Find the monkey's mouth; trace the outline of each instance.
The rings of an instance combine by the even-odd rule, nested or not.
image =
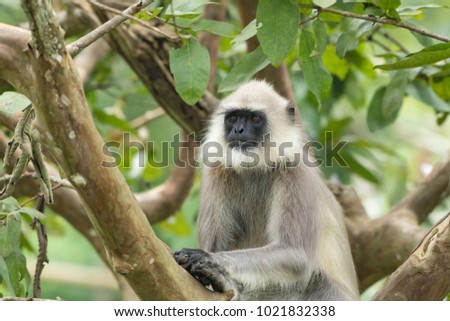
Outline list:
[[[254,147],[258,147],[259,143],[255,141],[236,141],[238,140],[230,142],[228,146],[233,149],[236,148],[238,148],[242,150],[246,150],[249,148]]]

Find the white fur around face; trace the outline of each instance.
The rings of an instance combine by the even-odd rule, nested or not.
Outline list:
[[[269,169],[275,166],[282,166],[289,163],[300,164],[303,138],[300,130],[290,118],[287,112],[288,101],[277,93],[272,86],[263,81],[253,80],[241,86],[233,93],[223,99],[213,114],[201,148],[201,158],[205,166],[221,166],[234,169],[237,171],[247,168]],[[239,148],[231,149],[227,147],[224,130],[224,117],[227,110],[241,108],[264,112],[267,117],[268,138],[270,139],[271,147],[257,147],[248,149],[247,153],[243,153]]]

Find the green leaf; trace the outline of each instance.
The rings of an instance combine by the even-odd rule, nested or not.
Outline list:
[[[241,32],[241,33],[234,38],[231,42],[233,44],[239,44],[243,43],[252,37],[256,35],[257,31],[257,28],[261,25],[257,26],[256,21],[256,19],[255,19],[249,23]]]
[[[314,55],[317,55],[317,52],[313,53],[315,46],[315,38],[313,33],[308,30],[304,29],[301,32],[300,38],[299,51],[299,58],[302,59],[307,59]]]
[[[316,48],[319,54],[319,55],[323,55],[327,47],[328,43],[328,36],[326,30],[325,23],[319,19],[315,19],[315,20],[312,24],[314,35],[315,36]]]
[[[8,197],[0,201],[1,209],[0,215],[2,211],[8,213],[20,207],[19,203],[16,198],[12,197]]]
[[[373,0],[369,2],[371,2],[377,6],[381,8],[385,11],[387,11],[391,9],[395,9],[399,7],[401,3],[401,1],[399,0]]]
[[[7,286],[9,293],[12,297],[16,297],[16,294],[14,288],[12,284],[9,276],[8,269],[5,259],[1,256],[0,257],[0,275],[1,277],[5,282]]]
[[[446,103],[437,96],[430,86],[420,79],[417,79],[411,83],[414,85],[408,87],[408,94],[412,96],[426,104],[438,112],[443,113],[450,113],[450,104]]]
[[[16,249],[15,251],[5,258],[5,262],[7,266],[9,274],[10,282],[15,291],[16,296],[26,296],[26,291],[31,282],[31,278],[26,266],[26,259],[20,249]],[[25,279],[26,282],[24,286],[21,281]]]
[[[411,33],[419,42],[422,46],[426,47],[434,45],[436,43],[434,39],[431,38],[415,32],[411,32]]]
[[[45,215],[36,209],[35,208],[27,207],[23,207],[16,211],[19,214],[23,214],[27,215],[32,218],[43,219],[45,218]]]
[[[254,74],[266,67],[270,63],[268,59],[262,50],[260,46],[258,48],[251,52],[245,55],[232,69],[228,74],[222,81],[218,89],[219,92],[224,92],[234,90],[240,85],[250,80]]]
[[[130,125],[126,120],[122,119],[117,116],[113,114],[108,113],[98,108],[94,107],[92,111],[94,118],[100,123],[111,126],[116,128],[121,129],[126,132],[131,132],[129,133],[135,134],[137,133],[136,129],[130,126]]]
[[[348,28],[349,30],[345,32],[338,38],[336,46],[336,52],[339,58],[343,58],[347,52],[356,49],[359,43],[358,38],[365,33],[373,28],[373,23],[369,21],[352,20]]]
[[[395,63],[375,66],[374,68],[378,68],[384,70],[393,70],[419,67],[435,63],[442,60],[450,58],[450,43],[442,43],[427,47],[418,52],[409,55],[405,58]]]
[[[389,84],[387,86],[385,93],[383,97],[381,106],[383,115],[384,117],[389,118],[393,114],[398,112],[401,107],[405,94],[406,88],[409,82],[410,71],[401,70],[395,73],[392,77]]]
[[[300,38],[299,63],[304,75],[305,82],[309,88],[317,98],[321,105],[322,100],[328,96],[331,88],[332,78],[328,71],[323,64],[320,56],[313,49],[315,46],[315,41],[314,36],[309,30],[302,30]]]
[[[323,55],[323,61],[326,68],[330,73],[336,76],[341,80],[344,80],[350,69],[347,60],[338,58],[336,54],[336,51],[334,46],[332,45],[328,45]]]
[[[383,128],[389,125],[394,122],[398,115],[399,109],[397,109],[390,114],[388,117],[384,116],[383,111],[382,104],[385,94],[386,90],[386,86],[382,86],[377,89],[372,98],[372,100],[369,106],[367,116],[367,123],[370,131],[375,131]]]
[[[300,19],[299,10],[295,1],[291,0],[260,0],[256,14],[257,24],[262,23],[262,27],[257,30],[257,36],[263,50],[273,65],[280,66],[284,59],[289,53],[295,43]]]
[[[170,68],[175,80],[175,88],[177,92],[184,101],[189,104],[194,104],[201,98],[207,87],[209,79],[210,61],[208,50],[199,44],[194,38],[190,38],[183,47],[177,49],[172,48],[170,52]]]
[[[431,86],[432,88],[437,95],[443,100],[447,102],[450,102],[450,76],[443,77],[434,75],[430,77]]]
[[[351,153],[350,152],[350,148],[348,148],[349,150],[345,152],[342,152],[342,156],[344,160],[349,166],[351,171],[359,176],[372,183],[377,184],[379,183],[379,178],[376,176],[368,169]]]
[[[200,31],[200,30],[209,32],[216,35],[224,37],[230,37],[237,32],[237,28],[230,23],[212,20],[206,19],[200,19],[191,24],[191,29],[194,31]]]
[[[188,1],[184,0],[172,0],[170,5],[168,6],[163,15],[163,19],[168,19],[174,16],[178,18],[181,17],[189,19],[195,18],[201,15],[203,11],[202,12],[202,7],[209,4],[213,4],[217,5],[217,2],[213,2],[205,0]]]
[[[7,117],[14,115],[16,113],[21,111],[30,105],[31,101],[25,96],[19,93],[15,92],[11,92],[7,91],[0,95],[0,113]]]
[[[5,218],[0,221],[3,224],[0,224],[0,257],[6,257],[12,253],[12,252],[20,247],[21,224],[21,220],[19,215],[15,214],[8,214]]]
[[[334,4],[335,2],[336,4],[336,0],[313,0],[313,3],[323,8],[329,7],[330,6]]]

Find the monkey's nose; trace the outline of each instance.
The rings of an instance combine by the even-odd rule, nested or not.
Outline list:
[[[235,126],[234,131],[237,134],[242,134],[244,131],[244,126],[242,125],[237,125],[239,126]]]

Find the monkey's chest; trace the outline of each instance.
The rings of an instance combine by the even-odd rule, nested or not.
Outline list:
[[[227,186],[225,199],[232,200],[227,207],[227,215],[230,219],[232,227],[234,241],[230,250],[258,247],[263,246],[267,244],[267,232],[266,228],[269,220],[272,204],[272,184],[270,175],[247,175],[243,177],[236,177],[234,181]]]

